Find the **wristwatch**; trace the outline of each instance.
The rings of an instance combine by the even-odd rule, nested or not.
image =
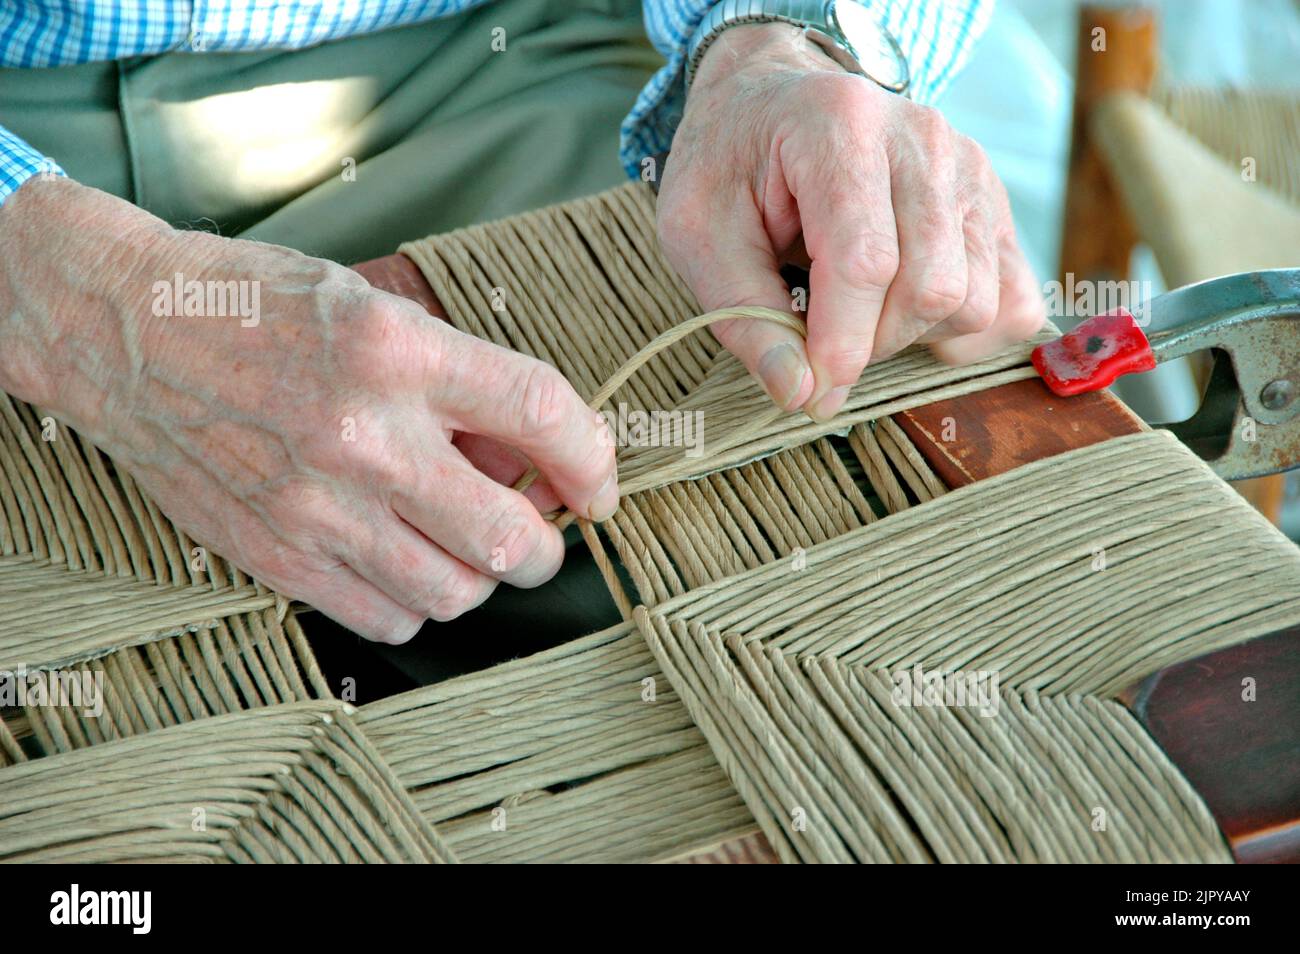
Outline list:
[[[887,90],[903,94],[909,86],[909,72],[901,47],[863,3],[853,0],[721,0],[712,6],[692,36],[687,49],[686,79],[688,88],[708,47],[728,27],[749,23],[784,22],[803,29],[805,36],[848,71],[865,76]]]

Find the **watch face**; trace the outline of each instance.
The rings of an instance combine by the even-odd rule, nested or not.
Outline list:
[[[908,74],[905,60],[898,45],[868,9],[854,0],[836,0],[832,6],[831,15],[837,26],[856,54],[861,67],[869,77],[881,85],[899,91],[908,85]]]

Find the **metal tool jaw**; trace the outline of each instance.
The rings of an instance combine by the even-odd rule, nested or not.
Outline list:
[[[1300,269],[1278,269],[1232,275],[1187,286],[1154,298],[1135,314],[1160,362],[1209,349],[1214,357],[1213,367],[1198,412],[1191,419],[1168,427],[1225,479],[1234,480],[1280,472],[1300,466]]]

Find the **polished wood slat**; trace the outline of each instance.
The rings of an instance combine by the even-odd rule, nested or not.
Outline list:
[[[1209,805],[1239,862],[1300,862],[1300,627],[1295,627],[1163,669],[1126,691],[1122,699],[1136,714]]]
[[[1106,390],[1065,399],[1054,396],[1038,379],[1029,379],[905,411],[894,418],[949,488],[955,488],[1008,471],[1027,463],[1144,429],[1146,425]]]

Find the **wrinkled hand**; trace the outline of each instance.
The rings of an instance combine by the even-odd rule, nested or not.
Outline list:
[[[738,319],[713,325],[717,338],[753,372],[779,406],[825,420],[837,413],[863,369],[919,340],[950,364],[968,363],[1032,335],[1045,318],[1041,292],[1016,240],[1007,195],[980,146],[954,131],[937,111],[913,103],[841,68],[786,24],[729,27],[708,49],[697,72],[664,174],[659,203],[659,231],[666,254],[708,311],[741,304],[792,310],[792,297],[777,269],[787,261],[810,266],[806,348],[796,333],[770,323]]]
[[[397,643],[412,637],[426,618],[449,620],[484,601],[498,581],[534,587],[554,575],[564,555],[562,537],[529,500],[480,471],[452,442],[459,433],[502,467],[501,444],[519,450],[535,463],[556,495],[575,512],[603,520],[618,506],[612,442],[597,433],[598,421],[559,373],[548,365],[460,333],[408,301],[374,289],[352,270],[278,247],[174,230],[128,204],[71,182],[26,183],[0,210],[0,314],[0,387],[56,412],[126,467],[170,518],[195,539],[284,593],[305,600],[365,637]],[[180,272],[186,279],[259,282],[259,318],[155,316],[156,284]]]

